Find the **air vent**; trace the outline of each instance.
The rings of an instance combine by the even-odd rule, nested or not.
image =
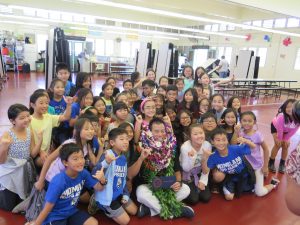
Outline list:
[[[121,25],[122,27],[129,28],[131,27],[131,24],[129,23],[122,22]]]
[[[107,20],[106,21],[106,25],[113,26],[117,25],[116,24],[116,22],[115,21]]]
[[[98,19],[96,19],[96,24],[106,25],[104,24],[106,24],[106,20]]]

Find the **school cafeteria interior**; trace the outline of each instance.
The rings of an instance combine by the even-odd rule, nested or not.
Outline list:
[[[175,85],[177,78],[184,77],[183,73],[186,66],[192,68],[192,78],[197,79],[196,68],[201,67],[209,77],[212,85],[225,80],[231,80],[215,87],[213,92],[222,94],[227,102],[231,96],[237,96],[241,104],[242,111],[252,111],[256,116],[256,127],[263,136],[270,153],[274,144],[271,128],[272,119],[277,115],[279,107],[288,99],[299,100],[300,86],[300,3],[295,0],[280,1],[266,0],[262,1],[254,0],[137,0],[0,0],[0,103],[0,137],[14,125],[8,118],[8,109],[12,104],[19,103],[29,107],[30,97],[36,89],[49,89],[51,83],[56,77],[56,66],[60,63],[65,63],[71,75],[69,79],[74,85],[78,73],[89,73],[91,78],[91,89],[94,96],[99,96],[108,77],[113,77],[118,88],[123,91],[123,82],[132,78],[132,74],[138,72],[143,80],[151,67],[156,75],[155,81],[158,85],[161,77],[167,77],[169,85]],[[221,193],[212,193],[210,202],[193,204],[194,218],[174,218],[165,220],[156,215],[141,218],[131,215],[129,224],[148,224],[247,225],[293,225],[300,224],[300,202],[296,203],[298,207],[298,215],[290,210],[286,203],[287,183],[287,175],[277,171],[266,176],[263,183],[268,184],[274,177],[280,181],[279,185],[269,194],[263,197],[259,197],[252,193],[244,194],[232,201],[226,201]],[[26,223],[25,212],[14,213],[0,209],[0,225],[20,225]],[[94,215],[99,224],[117,224],[101,210]],[[300,138],[300,130],[291,137],[288,148],[289,152],[297,148]],[[77,207],[87,212],[88,203],[79,202]],[[280,149],[274,161],[277,168],[281,158]],[[294,196],[300,196],[299,184]],[[0,171],[0,192],[3,188]],[[133,200],[139,207],[139,202],[133,196]],[[67,222],[54,224],[73,224]]]

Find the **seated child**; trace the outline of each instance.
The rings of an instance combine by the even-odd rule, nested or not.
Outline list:
[[[95,199],[97,206],[104,211],[105,214],[119,224],[128,224],[130,220],[129,214],[131,215],[135,215],[137,211],[137,207],[129,197],[129,194],[126,187],[127,165],[126,157],[123,153],[128,151],[129,142],[127,133],[125,129],[119,128],[115,128],[110,131],[108,136],[110,145],[112,148],[106,151],[105,155],[102,156],[96,166],[93,172],[95,172],[100,169],[105,169],[105,182],[103,183],[104,187],[101,191],[95,191]],[[89,211],[96,206],[90,206],[89,207]],[[90,204],[93,205],[95,202],[91,201],[90,200]]]
[[[251,150],[255,149],[256,145],[253,142],[242,137],[237,138],[240,145],[228,145],[227,134],[225,130],[220,128],[216,128],[211,135],[212,143],[214,146],[216,151],[210,155],[207,161],[207,164],[210,169],[214,169],[215,168],[222,173],[227,174],[223,182],[223,190],[226,200],[233,200],[234,196],[239,196],[243,192],[251,192],[254,188],[255,181],[255,177],[252,167],[247,164],[243,157],[251,154]],[[252,172],[250,174],[251,168]]]
[[[84,187],[91,188],[98,190],[102,190],[104,186],[100,183],[103,177],[103,170],[97,171],[93,177],[92,177],[90,173],[84,169],[85,162],[82,149],[77,145],[73,143],[65,144],[60,151],[60,157],[67,170],[56,175],[50,183],[45,198],[45,204],[43,209],[35,221],[27,223],[29,225],[58,225],[62,224],[73,225],[98,225],[98,221],[85,212],[77,209],[77,205],[81,191]]]
[[[140,153],[133,162],[130,162],[130,171],[128,171],[128,178],[131,179],[136,176],[139,184],[136,193],[137,199],[141,204],[138,211],[138,217],[142,217],[151,214],[151,216],[159,215],[164,219],[170,219],[176,217],[187,217],[189,218],[194,216],[194,212],[192,208],[184,205],[180,202],[189,195],[190,191],[189,187],[185,184],[182,183],[179,163],[178,158],[178,154],[176,154],[176,140],[172,131],[170,119],[166,116],[164,120],[157,118],[151,120],[147,129],[142,131],[140,139],[142,143],[138,149]],[[165,189],[160,188],[156,189],[151,185],[155,176],[160,177],[166,176],[175,178],[175,182]]]
[[[200,124],[191,124],[189,131],[189,135],[190,139],[182,144],[180,151],[180,164],[182,168],[183,181],[190,187],[191,191],[189,196],[187,197],[186,202],[194,205],[200,201],[206,203],[211,199],[211,193],[208,187],[208,179],[209,169],[206,164],[207,160],[206,157],[209,155],[205,152],[211,152],[211,144],[205,140],[205,134],[203,129]]]

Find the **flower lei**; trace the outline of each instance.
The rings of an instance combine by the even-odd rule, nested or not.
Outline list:
[[[176,149],[176,139],[172,132],[172,129],[167,125],[165,125],[166,129],[167,137],[162,141],[158,141],[154,138],[152,133],[146,125],[142,131],[140,139],[144,148],[149,146],[152,150],[152,153],[143,161],[145,168],[145,173],[144,177],[153,193],[158,199],[161,205],[160,217],[164,219],[168,219],[180,216],[181,213],[182,203],[177,201],[175,193],[172,189],[153,189],[152,182],[155,176],[174,176],[174,161]],[[138,148],[138,152],[142,150]]]

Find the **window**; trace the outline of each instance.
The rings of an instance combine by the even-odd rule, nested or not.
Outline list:
[[[286,25],[286,18],[282,18],[280,19],[276,19],[275,21],[274,28],[284,28]]]
[[[224,52],[225,54],[224,50],[225,52],[225,47],[218,47],[218,57],[220,60],[221,56],[225,55]]]
[[[105,39],[96,39],[95,52],[96,55],[99,56],[104,56],[105,51],[104,40]]]
[[[26,16],[35,16],[36,10],[28,8],[29,9],[23,9],[23,14]]]
[[[41,9],[37,10],[36,14],[37,12],[37,17],[48,18],[49,17],[48,12],[49,11],[43,10],[39,10]]]
[[[213,24],[211,30],[212,31],[216,32],[217,30],[218,32],[219,26],[218,24],[217,24]]]
[[[49,18],[52,19],[56,20],[60,20],[60,16],[61,18],[60,13],[56,12],[50,12],[49,14]]]
[[[85,18],[85,22],[88,23],[95,23],[95,18],[90,16],[86,16]]]
[[[63,21],[72,21],[73,19],[73,18],[72,14],[64,13],[61,15]]]
[[[235,26],[231,25],[228,25],[227,28],[228,31],[234,31],[235,30]]]
[[[295,63],[294,69],[296,70],[300,70],[300,47],[297,52]]]
[[[48,35],[42,34],[37,34],[37,48],[38,52],[46,50],[46,43],[48,39]]]
[[[226,60],[230,63],[231,62],[232,48],[233,47],[226,47],[225,50],[225,54],[224,55]]]
[[[74,15],[73,18],[74,21],[77,22],[84,22],[84,17],[80,15]]]
[[[261,27],[262,25],[262,21],[260,20],[255,20],[257,21],[253,21],[252,25],[254,26]]]
[[[297,18],[289,18],[287,22],[287,27],[298,27],[299,25],[299,19]]]
[[[267,53],[267,48],[258,48],[257,55],[258,56],[260,57],[260,61],[259,65],[260,67],[264,67],[265,65]]]
[[[113,40],[106,40],[105,43],[106,43],[105,54],[107,56],[113,56],[114,52],[114,44]]]
[[[123,57],[127,57],[129,58],[131,53],[130,42],[126,41],[122,41],[121,44],[121,56]]]
[[[199,67],[198,66],[203,64],[207,59],[208,53],[208,49],[195,49],[194,51],[193,64],[193,68]]]
[[[263,27],[268,28],[273,28],[273,20],[264,20],[263,23]]]
[[[218,30],[222,31],[226,31],[227,27],[227,25],[223,24],[221,24],[220,27],[220,29]]]
[[[211,25],[205,25],[204,28],[204,30],[209,31],[211,30]]]
[[[139,50],[140,46],[140,42],[132,42],[131,49],[131,58],[135,58],[136,56],[136,51]]]
[[[247,25],[251,26],[252,22],[251,21],[247,21],[242,23],[245,25]],[[245,30],[250,29],[248,28],[241,28]]]

